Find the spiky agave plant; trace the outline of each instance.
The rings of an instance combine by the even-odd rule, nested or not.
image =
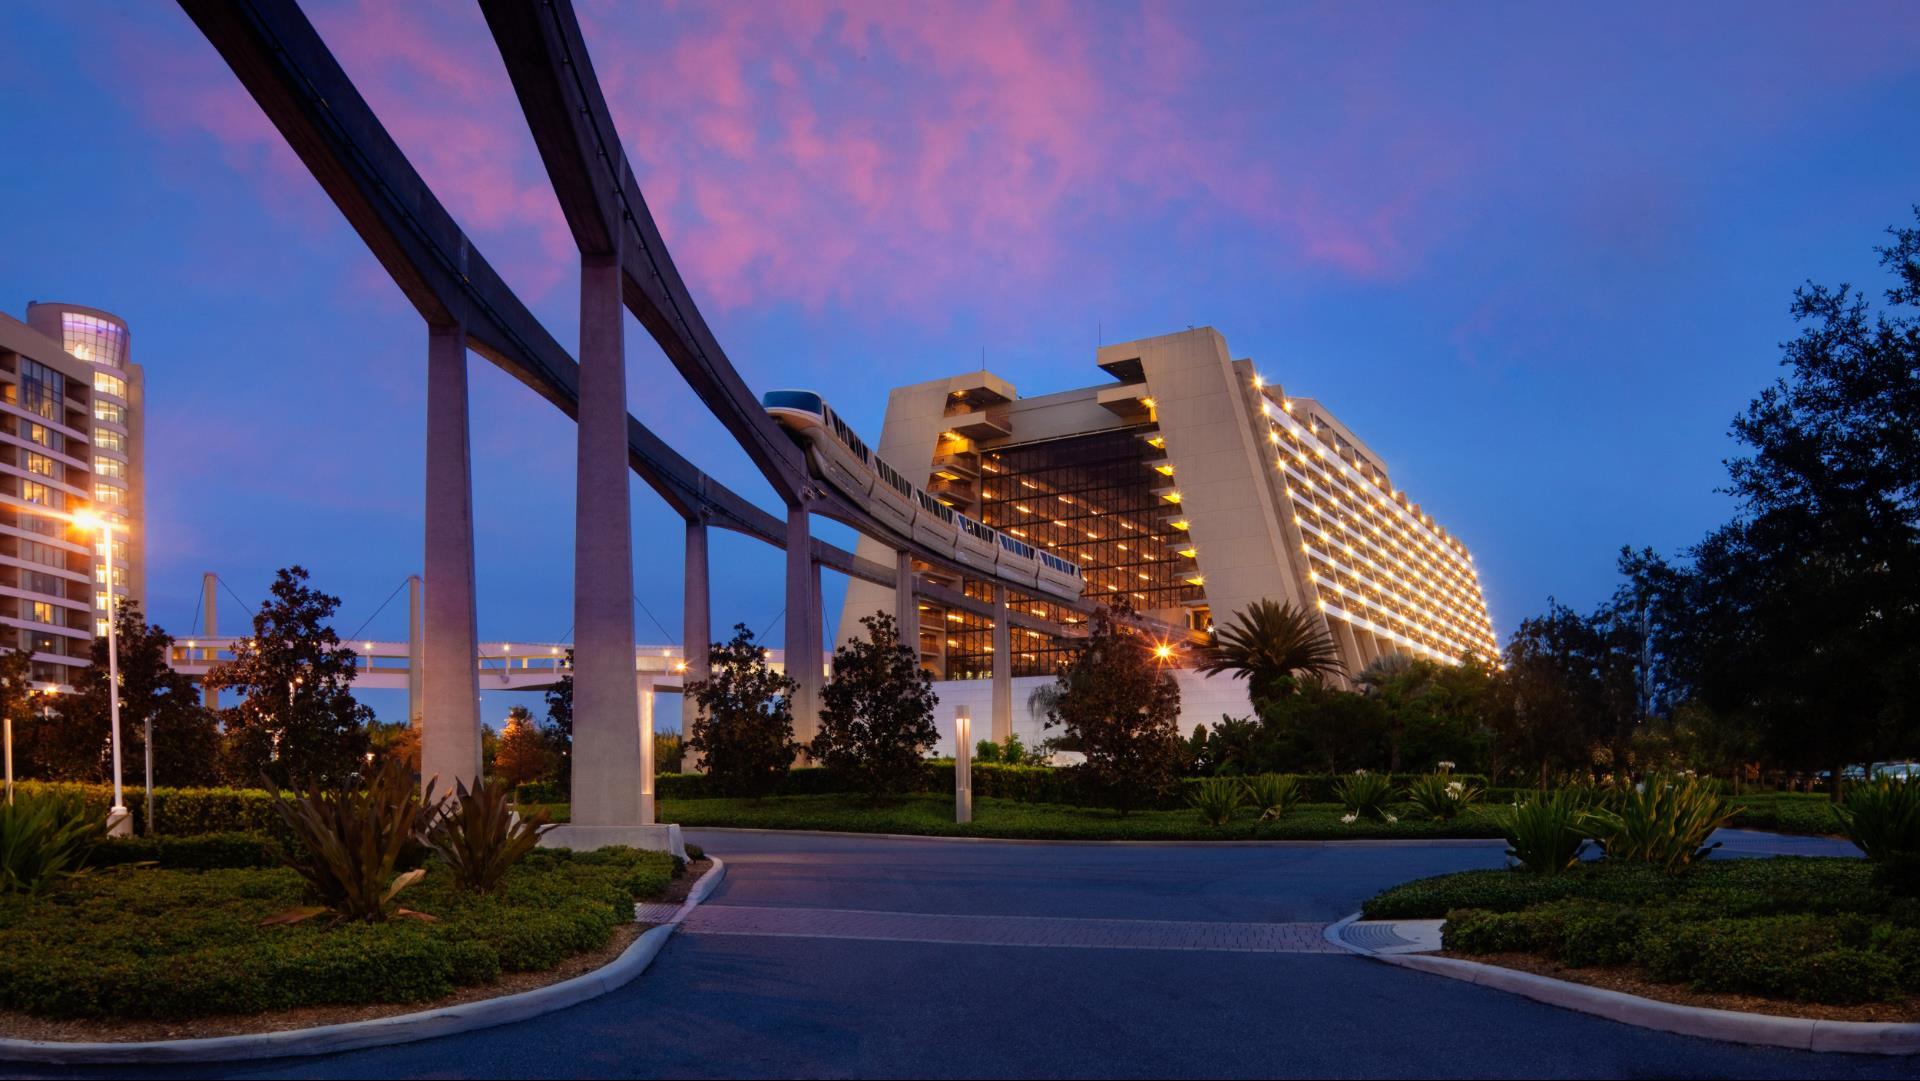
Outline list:
[[[1188,802],[1207,824],[1216,827],[1227,825],[1246,798],[1244,786],[1236,780],[1228,778],[1209,778],[1198,783],[1188,795]]]
[[[433,917],[396,906],[395,897],[426,874],[424,867],[398,873],[397,868],[408,848],[419,844],[439,814],[441,801],[433,796],[431,779],[423,791],[416,786],[405,762],[393,759],[368,779],[353,779],[331,790],[316,785],[286,797],[270,778],[266,782],[276,812],[294,840],[290,846],[277,840],[270,846],[279,860],[304,878],[318,905],[289,910],[269,917],[267,923],[290,923],[329,913],[343,920],[377,922],[393,917],[428,919]]]
[[[0,804],[0,893],[37,893],[55,881],[81,873],[88,852],[105,835],[100,817],[89,813],[80,799],[49,794],[23,795],[14,804]]]
[[[1589,813],[1586,828],[1610,860],[1652,863],[1673,874],[1705,858],[1719,843],[1708,844],[1708,838],[1737,812],[1711,785],[1696,778],[1679,779],[1656,775],[1648,778],[1639,791],[1627,789],[1613,793],[1605,806],[1597,807]]]
[[[515,818],[508,785],[481,780],[470,789],[457,781],[455,798],[428,831],[427,843],[441,858],[460,887],[487,893],[495,889],[508,870],[536,847],[542,834],[553,828],[544,807],[527,816]]]
[[[1247,799],[1263,821],[1276,820],[1291,812],[1301,801],[1303,793],[1297,778],[1291,775],[1263,774],[1246,779],[1245,786]]]
[[[1436,773],[1421,777],[1412,782],[1405,791],[1406,799],[1435,821],[1450,821],[1482,798],[1483,790],[1460,779]]]
[[[1577,790],[1559,789],[1535,795],[1526,802],[1502,809],[1494,816],[1509,846],[1506,854],[1523,871],[1539,874],[1557,874],[1575,865],[1589,842],[1588,823],[1590,815],[1589,798]]]
[[[1395,793],[1390,780],[1382,775],[1359,770],[1334,784],[1334,795],[1352,817],[1394,822],[1394,817],[1388,810]]]

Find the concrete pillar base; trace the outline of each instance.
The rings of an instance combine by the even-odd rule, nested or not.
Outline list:
[[[133,825],[130,811],[125,807],[110,808],[108,813],[106,832],[109,837],[118,838],[124,838],[133,836]]]
[[[582,826],[569,823],[558,826],[541,837],[540,847],[571,849],[583,852],[616,845],[654,851],[663,851],[685,859],[686,851],[680,826],[676,824],[662,824],[623,826]]]

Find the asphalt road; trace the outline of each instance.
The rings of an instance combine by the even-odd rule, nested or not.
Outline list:
[[[1914,1077],[1912,1060],[1748,1048],[1646,1031],[1342,954],[1051,944],[1003,946],[804,933],[681,933],[634,985],[595,1001],[522,1024],[416,1044],[317,1058],[176,1071],[177,1076],[316,1077],[850,1077],[1089,1076]],[[1498,844],[1171,847],[976,843],[694,832],[692,838],[728,861],[730,874],[708,904],[746,909],[832,909],[838,925],[936,928],[968,915],[967,927],[1049,928],[1092,920],[1112,935],[1202,921],[1261,924],[1333,921],[1388,884],[1450,870],[1500,865]],[[1721,856],[1848,853],[1838,842],[1726,831]],[[55,1071],[31,1076],[107,1076],[107,1071]]]

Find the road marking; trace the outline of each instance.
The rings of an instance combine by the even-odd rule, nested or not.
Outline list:
[[[1304,922],[1264,923],[938,914],[840,909],[771,907],[709,904],[700,907],[681,925],[680,932],[691,934],[822,938],[996,946],[1288,953],[1342,953],[1323,936],[1325,924]]]

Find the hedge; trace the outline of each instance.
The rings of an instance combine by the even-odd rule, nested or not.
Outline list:
[[[999,798],[1023,802],[1068,805],[1099,805],[1105,802],[1089,789],[1080,772],[1073,767],[1017,766],[975,762],[972,767],[973,792],[976,798]],[[770,795],[785,796],[842,794],[857,790],[850,780],[821,767],[799,767],[785,774]],[[709,776],[698,774],[664,774],[656,778],[656,794],[659,799],[680,800],[718,798]],[[948,758],[924,761],[921,776],[913,791],[938,794],[954,791],[954,762]],[[1298,774],[1304,802],[1333,802],[1334,788],[1346,774]],[[1152,805],[1161,809],[1186,808],[1188,792],[1206,778],[1182,778],[1178,785]],[[1388,779],[1399,791],[1425,774],[1391,774]],[[1486,777],[1456,773],[1452,776],[1485,790]],[[1486,798],[1510,801],[1518,789],[1493,789]],[[527,802],[552,802],[527,798]]]
[[[1442,938],[1447,949],[1471,954],[1518,952],[1549,957],[1569,966],[1632,965],[1651,980],[1686,984],[1696,989],[1841,1005],[1898,1000],[1920,991],[1920,904],[1894,898],[1875,888],[1871,863],[1851,858],[1778,857],[1707,862],[1675,876],[1642,866],[1591,863],[1554,876],[1495,870],[1447,874],[1394,887],[1366,902],[1364,914],[1373,919],[1446,918]]]
[[[1573,899],[1557,901],[1516,912],[1460,911],[1450,915],[1443,931],[1445,947],[1465,953],[1529,952],[1557,959],[1570,966],[1638,964],[1653,981],[1689,984],[1693,989],[1842,1005],[1897,1000],[1920,990],[1920,931],[1855,913],[1843,916],[1798,914],[1688,920],[1666,909]]]
[[[242,832],[274,832],[282,827],[271,804],[272,796],[262,789],[155,787],[154,810],[160,833],[176,835]],[[16,785],[22,793],[41,793],[80,798],[103,819],[112,799],[110,785],[26,781]],[[123,789],[125,803],[133,817],[135,833],[144,835],[147,831],[145,789],[130,787]]]
[[[435,867],[403,896],[406,905],[437,916],[439,921],[328,925],[319,919],[291,926],[261,927],[262,917],[303,903],[302,882],[286,869],[170,870],[122,866],[74,879],[41,896],[0,896],[0,1008],[62,1018],[179,1018],[310,1006],[427,1001],[511,971],[547,970],[569,956],[605,945],[616,926],[632,920],[634,898],[659,895],[674,873],[670,856],[618,848],[586,853],[542,849],[510,871],[498,893],[482,896],[464,892]]]
[[[1776,857],[1767,859],[1715,860],[1701,864],[1681,876],[1670,876],[1649,865],[1590,862],[1556,875],[1533,875],[1502,869],[1472,870],[1422,879],[1392,887],[1367,901],[1362,910],[1368,919],[1439,919],[1456,910],[1471,909],[1505,913],[1567,898],[1634,904],[1668,901],[1717,914],[1837,913],[1871,908],[1877,904],[1872,885],[1873,866],[1865,860],[1842,857]]]

